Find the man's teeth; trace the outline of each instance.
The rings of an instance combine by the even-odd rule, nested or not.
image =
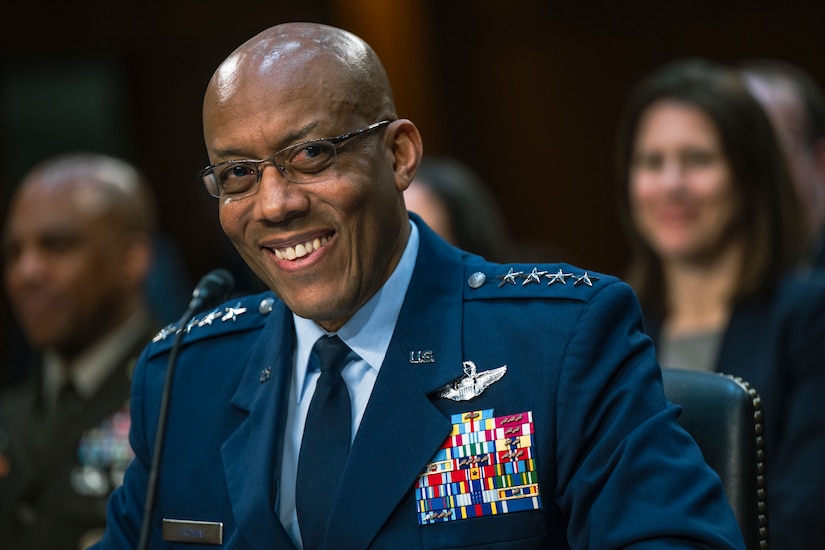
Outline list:
[[[289,247],[282,249],[275,249],[275,254],[278,259],[294,260],[303,257],[327,244],[329,241],[329,237],[321,237],[305,243],[296,245],[295,247]]]

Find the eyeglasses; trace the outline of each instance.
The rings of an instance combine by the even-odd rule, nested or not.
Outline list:
[[[312,139],[292,145],[280,150],[267,159],[228,160],[208,166],[199,172],[209,194],[217,198],[239,199],[254,193],[261,179],[265,163],[272,163],[286,180],[296,183],[316,183],[333,177],[332,169],[337,161],[337,145],[357,136],[364,135],[391,123],[391,120],[382,120],[364,128],[355,130],[345,134],[333,137]]]

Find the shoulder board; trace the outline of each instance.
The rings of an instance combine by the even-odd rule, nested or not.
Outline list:
[[[183,345],[208,338],[256,329],[263,325],[279,301],[271,291],[232,299],[212,309],[198,313],[187,323],[183,327],[174,322],[163,328],[153,337],[148,351],[152,355],[166,351],[173,345],[179,333],[184,332],[181,341]]]
[[[466,300],[481,299],[507,299],[532,298],[569,299],[587,301],[604,286],[619,281],[616,277],[562,263],[552,264],[515,264],[467,263],[465,267],[465,285],[464,296]]]

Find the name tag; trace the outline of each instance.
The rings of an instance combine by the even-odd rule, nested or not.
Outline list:
[[[163,518],[162,535],[164,541],[221,545],[222,543],[223,529],[223,524],[219,522],[198,521],[169,519]]]

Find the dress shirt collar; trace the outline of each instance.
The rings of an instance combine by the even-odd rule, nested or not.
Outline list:
[[[419,234],[415,223],[410,221],[411,231],[407,244],[398,265],[389,278],[374,296],[352,316],[336,334],[375,371],[379,370],[385,356],[414,270],[419,244]],[[296,372],[295,382],[299,401],[305,387],[307,364],[312,347],[319,337],[328,333],[313,321],[293,314],[297,338],[295,362]]]
[[[56,400],[58,391],[68,377],[80,396],[88,400],[104,382],[113,371],[121,366],[127,352],[133,349],[146,334],[151,322],[150,314],[142,309],[135,313],[121,326],[99,340],[69,364],[64,361],[53,351],[47,349],[44,353],[44,389],[47,403],[54,404]]]

